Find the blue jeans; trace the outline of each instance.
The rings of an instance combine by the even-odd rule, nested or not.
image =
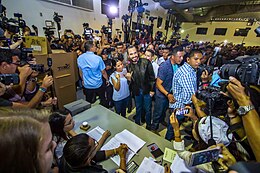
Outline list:
[[[163,119],[164,116],[165,118],[166,111],[169,105],[169,102],[167,98],[165,97],[162,98],[157,96],[156,94],[155,97],[155,101],[153,115],[152,128],[151,126],[152,130],[157,130],[159,126],[159,124]]]
[[[135,96],[136,113],[135,119],[135,123],[139,125],[141,124],[141,119],[142,109],[146,110],[145,111],[145,118],[147,127],[151,127],[151,111],[152,103],[152,99],[149,93],[144,95],[142,90],[140,88],[139,95],[137,96]]]
[[[169,120],[167,128],[167,133],[166,131],[165,139],[169,140],[170,141],[173,139],[174,135],[174,131],[170,122],[170,120]],[[182,116],[177,116],[177,119],[179,123],[179,126],[183,123],[185,118],[184,115],[180,115]],[[171,114],[172,113],[174,109],[170,109]]]
[[[114,104],[116,113],[124,117],[126,117],[126,110],[130,97],[129,95],[128,97],[119,101],[114,101]]]

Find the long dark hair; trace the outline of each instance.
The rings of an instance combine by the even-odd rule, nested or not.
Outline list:
[[[91,146],[89,142],[89,138],[90,138],[87,134],[83,133],[81,134],[79,134],[69,139],[65,145],[63,151],[63,156],[66,161],[66,163],[70,165],[73,168],[78,168],[83,167],[87,160],[90,152],[92,147]]]
[[[69,113],[68,111],[57,111],[59,112],[55,112],[50,115],[49,119],[49,123],[51,128],[52,134],[58,138],[58,141],[56,141],[57,143],[60,142],[61,138],[65,139],[63,140],[68,140],[68,138],[65,132],[64,131],[64,125],[66,117]]]

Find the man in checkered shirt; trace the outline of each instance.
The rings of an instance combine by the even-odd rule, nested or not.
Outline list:
[[[199,50],[192,50],[190,53],[189,57],[187,57],[187,62],[184,63],[177,71],[174,75],[173,80],[173,94],[176,101],[175,103],[169,105],[169,109],[170,107],[172,111],[173,110],[177,108],[183,108],[187,105],[189,105],[192,103],[191,98],[193,94],[197,91],[197,80],[196,71],[200,64],[201,64],[202,52]],[[174,136],[174,132],[172,127],[170,123],[168,123],[167,132],[165,138],[168,140],[172,140]],[[177,118],[180,124],[182,123],[184,119],[184,115],[179,115],[181,116],[177,116]]]

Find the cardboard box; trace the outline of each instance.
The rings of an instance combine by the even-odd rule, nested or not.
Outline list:
[[[63,106],[76,100],[75,70],[74,61],[74,53],[55,53],[57,54],[41,55],[37,55],[35,56],[37,64],[44,64],[44,67],[47,68],[47,59],[48,57],[52,58],[52,69],[54,81],[54,88],[56,96],[58,99],[58,108],[63,110]]]
[[[56,54],[49,54],[49,57],[52,58],[52,68],[54,80],[54,84],[56,96],[58,97],[58,107],[63,110],[63,106],[76,100],[76,95],[75,74],[73,58],[73,53],[58,53]]]
[[[25,42],[24,44],[26,48],[33,48],[33,55],[47,55],[48,53],[48,42],[46,37],[30,36],[26,36],[25,38]]]

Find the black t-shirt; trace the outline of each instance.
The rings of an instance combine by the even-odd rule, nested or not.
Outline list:
[[[79,168],[72,168],[65,160],[63,156],[61,159],[61,164],[59,168],[60,172],[65,173],[109,173],[104,169],[103,169],[101,165],[95,164],[91,166],[87,166]],[[93,159],[94,162],[100,162],[106,160],[105,151],[98,151]]]
[[[0,107],[11,107],[13,104],[11,101],[4,99],[0,97]]]

